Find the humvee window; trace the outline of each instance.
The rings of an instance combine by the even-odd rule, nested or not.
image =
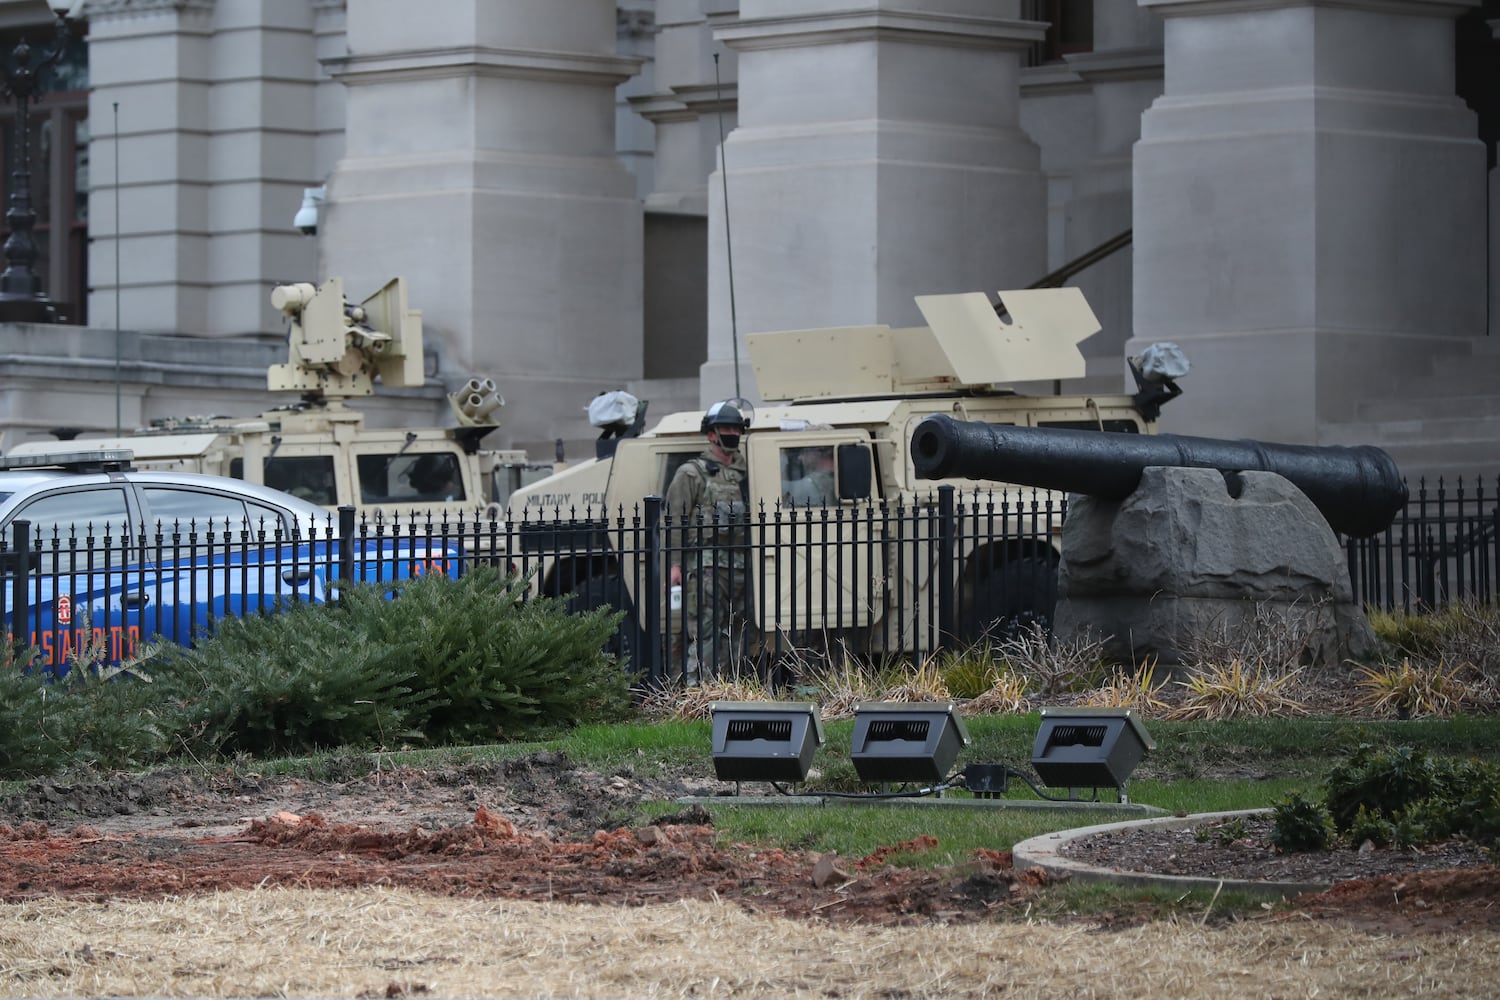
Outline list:
[[[699,451],[670,453],[664,456],[664,475],[661,483],[660,495],[664,496],[676,472],[686,461],[697,456]]]
[[[1108,419],[1101,421],[1091,420],[1039,421],[1037,426],[1044,428],[1074,429],[1085,430],[1101,430],[1105,432],[1128,433],[1139,433],[1139,428],[1134,421],[1127,419]]]
[[[333,505],[337,503],[336,487],[333,458],[324,456],[274,456],[266,459],[264,469],[264,482],[266,486],[277,489],[319,505]]]
[[[834,467],[834,452],[831,444],[782,448],[780,456],[783,502],[799,506],[824,506],[836,502],[838,497]]]
[[[360,455],[357,460],[361,501],[368,504],[464,501],[466,497],[457,455],[445,452],[413,454],[386,454]]]

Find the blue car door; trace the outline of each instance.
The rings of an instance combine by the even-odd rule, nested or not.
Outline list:
[[[27,622],[12,621],[12,635],[39,651],[39,665],[63,674],[72,662],[116,662],[133,656],[142,637],[142,619],[151,599],[149,584],[150,571],[141,558],[138,511],[129,484],[120,482],[81,487],[75,486],[39,494],[12,513],[9,521],[29,520],[33,567],[26,581]],[[13,577],[6,582],[6,608],[16,609]]]
[[[243,497],[200,488],[171,485],[141,485],[148,525],[147,554],[156,568],[155,583],[160,593],[161,620],[148,615],[144,623],[152,633],[184,644],[211,627],[214,620],[224,616],[275,611],[288,602],[325,600],[323,575],[293,534],[291,521],[282,511]]]

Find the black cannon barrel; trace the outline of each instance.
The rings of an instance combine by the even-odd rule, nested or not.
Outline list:
[[[1282,475],[1309,498],[1336,532],[1353,537],[1372,535],[1388,528],[1407,503],[1407,488],[1393,460],[1383,449],[1365,445],[1350,447],[1275,444],[1250,440],[1227,440],[1167,434],[1143,435],[1083,430],[996,425],[956,420],[943,414],[924,418],[912,435],[912,456],[917,477],[928,479],[962,478],[997,481],[1116,500],[1127,498],[1138,486],[1145,467],[1211,468],[1222,472],[1265,471]]]

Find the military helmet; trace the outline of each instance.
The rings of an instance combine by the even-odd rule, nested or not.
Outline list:
[[[723,400],[710,406],[704,414],[701,423],[701,429],[703,433],[723,428],[732,428],[742,432],[750,427],[750,419],[742,410],[739,400]]]

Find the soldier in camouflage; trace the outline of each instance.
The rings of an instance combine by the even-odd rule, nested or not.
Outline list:
[[[683,613],[689,639],[680,680],[688,687],[702,682],[706,665],[715,674],[737,664],[743,654],[747,584],[746,556],[748,515],[747,467],[738,443],[749,422],[740,408],[727,400],[709,407],[701,423],[710,447],[678,468],[664,498],[671,525],[667,538],[670,584],[683,587]]]

